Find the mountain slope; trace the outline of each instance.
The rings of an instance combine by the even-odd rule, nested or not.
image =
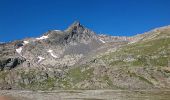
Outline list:
[[[170,70],[169,66],[170,48],[170,28],[169,26],[156,29],[146,33],[131,37],[118,37],[102,35],[98,35],[86,28],[78,22],[75,22],[67,29],[63,31],[57,30],[50,31],[46,33],[42,36],[38,38],[30,38],[18,41],[15,41],[10,43],[0,44],[0,66],[2,71],[0,73],[0,89],[29,89],[40,90],[67,89],[140,89],[163,88],[169,88]]]

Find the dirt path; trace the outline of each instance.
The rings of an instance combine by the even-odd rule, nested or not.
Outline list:
[[[59,91],[54,91],[50,92],[38,91],[39,92],[31,91],[19,91],[14,90],[10,91],[0,91],[1,98],[0,99],[1,100],[169,100],[170,96],[170,91],[131,91],[113,90],[77,90]],[[5,98],[3,97],[2,99],[2,96],[6,96]]]

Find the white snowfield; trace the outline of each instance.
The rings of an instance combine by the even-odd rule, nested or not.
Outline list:
[[[104,40],[100,39],[99,39],[102,43],[106,43]]]
[[[17,48],[16,51],[17,53],[21,55],[21,54],[23,47],[24,46]],[[29,43],[28,41],[22,41],[24,42],[23,45],[25,45]]]
[[[38,62],[39,64],[42,60],[46,59],[40,56],[38,56],[38,60],[39,58]]]
[[[22,50],[22,47],[20,47],[16,49],[16,52],[19,54],[21,54]]]
[[[46,52],[49,52],[51,56],[55,58],[59,58],[59,57],[53,54],[53,50],[50,49]]]
[[[138,40],[134,40],[130,42],[127,44],[132,44],[138,42]]]
[[[56,31],[62,31],[60,30],[53,30]]]
[[[24,42],[23,45],[25,45],[29,43],[29,41],[22,41]]]
[[[50,52],[52,52],[54,51],[50,49],[46,52],[52,53]]]
[[[47,36],[43,36],[35,39],[40,40],[41,40],[49,38],[48,35]]]

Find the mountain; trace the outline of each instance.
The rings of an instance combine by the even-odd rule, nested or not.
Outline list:
[[[45,33],[41,36],[36,38],[29,38],[15,41],[7,43],[0,44],[0,89],[20,89],[43,90],[68,89],[137,89],[170,88],[169,82],[170,76],[169,60],[170,54],[170,26],[167,26],[155,29],[145,33],[130,37],[109,36],[101,34],[99,35],[85,27],[78,22],[75,22],[65,30],[51,30]]]

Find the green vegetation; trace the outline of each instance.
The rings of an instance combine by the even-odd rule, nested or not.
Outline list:
[[[53,88],[55,85],[56,79],[48,77],[42,76],[40,77],[44,77],[44,79],[37,79],[36,75],[37,76],[41,76],[40,75],[40,73],[34,70],[30,70],[27,72],[23,71],[16,73],[19,75],[20,75],[22,80],[20,80],[19,85],[20,87],[25,88],[31,89],[34,90],[38,89],[41,90],[47,90]]]
[[[127,63],[121,60],[115,60],[117,61],[113,61],[108,65],[114,66],[118,66],[125,65]]]
[[[93,70],[95,69],[91,68],[84,71],[82,71],[81,67],[77,67],[77,68],[70,69],[68,73],[68,76],[71,78],[74,83],[75,83],[88,79],[93,75]]]
[[[59,85],[59,87],[66,89],[72,89],[73,88],[71,84],[71,82],[67,77],[63,79],[60,79],[57,81]]]
[[[128,74],[132,77],[136,77],[140,80],[152,85],[153,85],[153,83],[144,77],[140,75],[137,75],[136,73],[128,71]]]
[[[120,52],[128,53],[132,54],[141,55],[147,55],[149,56],[154,55],[162,51],[167,51],[168,47],[169,45],[170,47],[170,38],[161,38],[163,39],[158,39],[147,41],[140,42],[138,43],[132,44],[123,48]]]
[[[142,67],[143,66],[152,66],[150,67],[159,66],[168,66],[168,58],[170,58],[170,38],[162,38],[158,39],[152,40],[137,42],[139,43],[130,44],[121,48],[116,52],[114,52],[103,56],[99,59],[102,59],[111,66],[130,66],[128,67],[138,66]],[[123,60],[129,57],[131,57],[136,60],[133,61],[125,61]]]
[[[106,75],[102,77],[105,82],[108,82],[106,83],[110,86],[113,86],[113,84],[108,75]]]
[[[152,65],[157,66],[168,66],[168,57],[160,57],[156,59],[151,59],[151,61]]]
[[[0,80],[5,80],[5,79],[7,76],[9,72],[10,71],[0,71]]]
[[[148,66],[146,57],[142,56],[143,57],[137,58],[137,60],[132,62],[132,65],[135,66]]]

